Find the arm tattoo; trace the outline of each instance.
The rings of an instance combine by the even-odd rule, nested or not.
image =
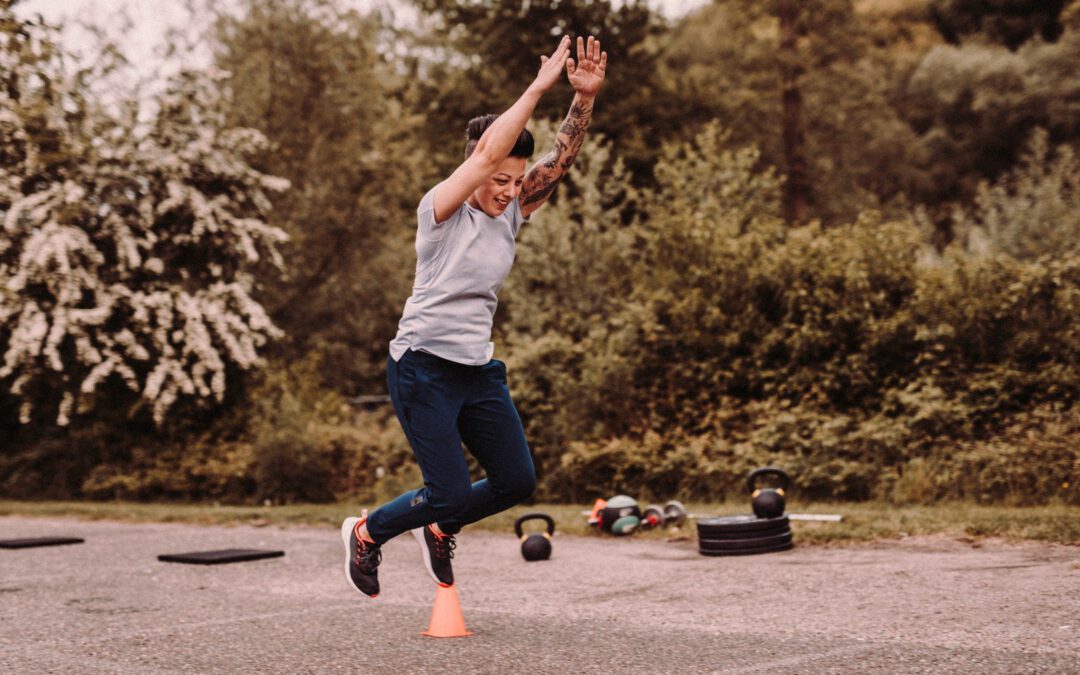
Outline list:
[[[567,116],[558,131],[553,148],[535,164],[526,177],[520,200],[521,206],[534,205],[534,209],[545,202],[555,190],[562,178],[570,168],[580,149],[591,118],[593,104],[591,100],[584,100],[576,96]]]

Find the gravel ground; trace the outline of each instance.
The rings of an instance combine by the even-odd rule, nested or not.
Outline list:
[[[973,543],[935,536],[849,548],[798,547],[788,552],[737,558],[707,558],[697,554],[694,542],[557,536],[551,561],[525,564],[512,534],[466,533],[460,537],[455,566],[463,611],[473,637],[443,640],[422,637],[435,593],[411,536],[385,544],[379,599],[365,599],[344,583],[341,537],[335,528],[141,524],[7,517],[0,518],[0,537],[77,536],[87,539],[81,545],[0,551],[0,673],[686,673],[829,672],[872,673],[1080,673],[1080,547],[985,540]],[[238,547],[284,549],[283,558],[229,565],[201,566],[157,562],[157,554]]]

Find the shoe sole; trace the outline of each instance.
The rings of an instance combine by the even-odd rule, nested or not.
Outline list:
[[[350,555],[350,540],[353,529],[360,518],[352,517],[345,519],[341,527],[341,532],[342,538],[345,548],[345,564],[344,568],[345,576],[349,586],[366,598],[373,598],[377,597],[378,593],[371,595],[365,593],[353,583],[350,571],[351,556]]]
[[[453,584],[447,584],[439,580],[436,574],[434,573],[424,535],[424,527],[416,528],[410,531],[418,542],[421,549],[422,559],[426,569],[433,580],[440,586],[446,588]]]

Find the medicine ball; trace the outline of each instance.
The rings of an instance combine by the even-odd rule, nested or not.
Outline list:
[[[607,501],[605,506],[600,512],[600,528],[604,531],[619,534],[628,534],[634,531],[640,523],[641,515],[640,507],[635,499],[626,495],[616,495]],[[627,517],[633,517],[635,521],[625,521],[620,524],[620,532],[614,532],[614,527],[617,522]]]

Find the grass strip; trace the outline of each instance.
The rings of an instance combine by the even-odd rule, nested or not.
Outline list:
[[[842,545],[902,538],[906,536],[940,534],[976,539],[990,537],[1080,545],[1080,506],[1057,505],[1018,507],[949,502],[932,505],[894,505],[882,502],[846,503],[790,503],[790,513],[827,513],[843,515],[842,522],[791,522],[798,544]],[[339,526],[344,516],[357,514],[362,505],[344,502],[328,504],[299,504],[275,506],[242,506],[211,504],[2,500],[0,504],[0,516],[55,517],[136,522],[170,522],[214,525]],[[582,514],[590,505],[540,504],[516,507],[470,526],[484,531],[511,532],[517,516],[538,511],[554,517],[558,532],[586,536],[594,532]],[[701,517],[750,513],[749,505],[743,501],[718,504],[687,503],[688,512]],[[683,536],[697,538],[692,519],[679,530],[659,529],[635,534],[640,537],[662,539]],[[538,530],[543,524],[537,521],[526,525],[528,531]]]

